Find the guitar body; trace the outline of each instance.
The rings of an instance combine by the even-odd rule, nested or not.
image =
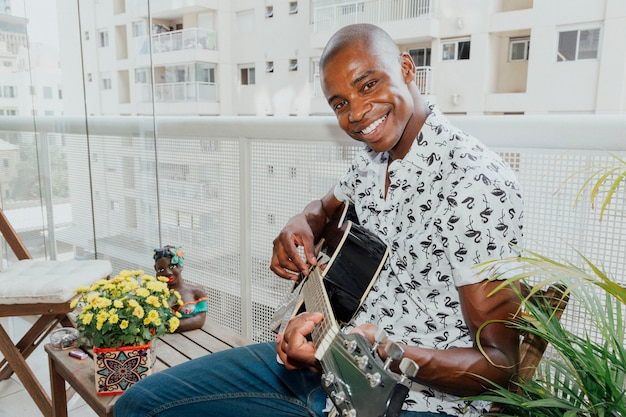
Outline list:
[[[340,218],[337,223],[331,220],[322,234],[323,241],[321,251],[332,256],[323,270],[325,288],[336,319],[340,323],[349,323],[360,307],[380,272],[388,255],[388,248],[377,236],[357,223],[356,213],[351,205],[345,204]]]
[[[351,204],[344,203],[343,208],[337,210],[334,216],[325,227],[317,243],[317,252],[329,261],[322,266],[325,287],[336,319],[341,324],[349,323],[357,312],[380,272],[388,255],[388,248],[380,238],[359,224],[354,208]],[[268,327],[275,333],[282,332],[289,320],[299,313],[305,310],[301,293],[300,295],[302,275],[300,281],[277,309]]]
[[[324,373],[322,380],[322,386],[342,415],[351,416],[350,410],[355,410],[358,417],[394,417],[399,415],[409,389],[406,385],[402,384],[393,375],[383,368],[383,364],[378,357],[370,353],[371,346],[368,341],[359,334],[340,334],[334,338],[332,343],[320,360]]]

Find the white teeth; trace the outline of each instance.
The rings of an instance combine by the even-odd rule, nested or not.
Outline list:
[[[364,134],[368,134],[374,131],[387,117],[387,114],[379,119],[370,124],[367,128],[363,129],[362,132]]]

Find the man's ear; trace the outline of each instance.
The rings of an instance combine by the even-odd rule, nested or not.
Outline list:
[[[401,61],[402,73],[404,79],[406,83],[414,83],[415,81],[416,68],[413,60],[411,56],[407,53],[403,52],[400,57]]]

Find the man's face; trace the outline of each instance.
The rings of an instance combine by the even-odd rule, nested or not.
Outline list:
[[[340,127],[355,140],[363,142],[376,151],[380,152],[393,150],[401,140],[406,127],[413,114],[414,102],[407,84],[413,81],[413,74],[409,74],[412,64],[405,63],[406,56],[401,58],[395,54],[371,52],[376,49],[364,44],[360,46],[344,48],[328,61],[322,69],[322,88],[326,97],[338,120]],[[408,148],[400,155],[395,157],[403,157]],[[408,139],[411,143],[414,138]]]

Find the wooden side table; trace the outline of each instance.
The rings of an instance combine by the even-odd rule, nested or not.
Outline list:
[[[57,350],[47,344],[43,347],[48,354],[50,377],[53,415],[51,417],[68,417],[67,404],[66,381],[100,417],[113,417],[113,411],[114,405],[119,395],[101,396],[96,395],[94,362],[92,356],[82,360],[71,357],[68,350]],[[231,330],[207,319],[203,328],[182,333],[169,334],[161,337],[156,341],[156,352],[157,358],[153,368],[153,373],[204,355],[222,350],[253,343]]]
[[[91,356],[82,360],[74,358],[68,355],[68,351],[55,349],[48,344],[43,347],[48,354],[53,412],[53,417],[68,417],[66,390],[66,381],[75,390],[96,413],[99,417],[113,417],[113,408],[118,396],[97,396],[95,388],[95,375],[93,358]]]

